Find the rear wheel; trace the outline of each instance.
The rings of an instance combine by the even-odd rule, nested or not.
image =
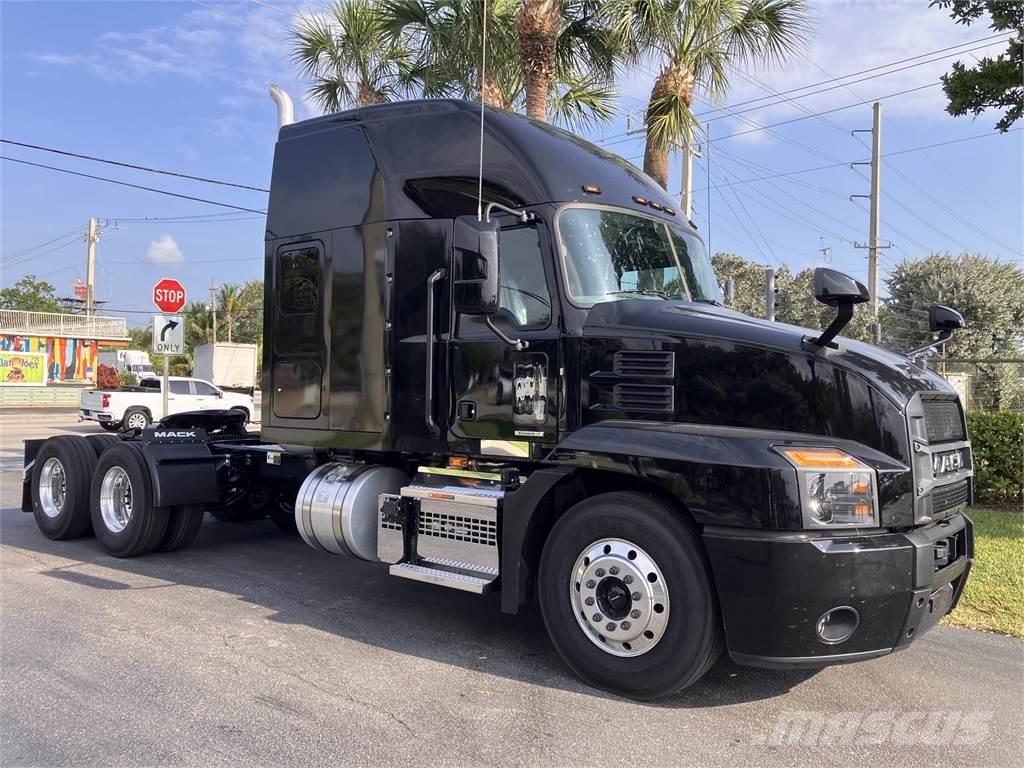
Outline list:
[[[97,463],[90,492],[92,521],[97,537],[108,553],[116,557],[133,557],[147,553],[160,544],[168,527],[169,509],[153,507],[154,496],[151,477],[140,445],[132,442],[123,442],[106,450]]]
[[[269,516],[272,522],[283,532],[290,535],[298,535],[298,530],[294,512],[294,503],[283,498],[277,498],[275,504],[269,508]]]
[[[89,510],[89,486],[96,463],[96,455],[93,449],[83,437],[72,435],[64,435],[48,439],[41,447],[33,465],[31,491],[34,518],[41,532],[50,539],[61,540],[78,537],[89,533],[91,525]]]
[[[132,429],[145,429],[150,425],[151,421],[149,414],[144,410],[136,408],[130,408],[125,412],[123,420],[123,428],[127,430]]]
[[[177,506],[170,510],[166,531],[156,548],[157,551],[169,552],[189,546],[194,541],[198,534],[204,517],[204,508],[198,505]]]
[[[122,441],[114,435],[95,434],[87,436],[86,439],[96,454],[97,458],[108,448],[114,445],[120,444]]]
[[[648,700],[669,695],[698,681],[713,665],[721,651],[721,629],[708,568],[695,533],[668,504],[649,494],[617,492],[593,497],[574,506],[557,522],[544,547],[539,574],[539,597],[544,620],[556,649],[574,672],[592,685],[635,699]]]

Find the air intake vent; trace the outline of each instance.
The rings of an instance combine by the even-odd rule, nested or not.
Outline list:
[[[616,375],[626,377],[636,377],[672,379],[674,375],[674,352],[666,351],[649,351],[621,350],[615,353],[613,360],[613,370]]]
[[[929,443],[956,441],[965,439],[965,435],[959,402],[955,400],[922,399],[922,406],[925,418],[926,433]]]
[[[614,406],[618,409],[623,411],[649,413],[672,413],[674,409],[674,388],[670,385],[622,384],[616,384],[614,388]]]
[[[932,511],[932,516],[940,516],[968,503],[970,497],[969,480],[965,479],[948,485],[935,488],[931,493]]]

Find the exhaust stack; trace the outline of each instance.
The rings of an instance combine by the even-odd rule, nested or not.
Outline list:
[[[293,103],[291,98],[284,89],[273,83],[269,89],[270,96],[275,103],[277,107],[278,127],[279,129],[294,122],[294,112]]]

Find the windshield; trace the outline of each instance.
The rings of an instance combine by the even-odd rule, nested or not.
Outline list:
[[[614,209],[591,207],[566,207],[558,216],[557,227],[570,298],[578,305],[588,305],[624,298],[681,298],[686,300],[721,303],[721,293],[703,245],[699,238],[661,220]]]

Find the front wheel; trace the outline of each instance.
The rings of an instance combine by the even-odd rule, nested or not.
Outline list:
[[[593,497],[577,504],[557,522],[543,549],[539,574],[540,607],[552,642],[569,667],[588,683],[630,698],[649,700],[669,695],[694,683],[712,667],[722,650],[720,622],[705,558],[694,531],[682,519],[679,513],[656,497],[641,493],[616,492]]]

